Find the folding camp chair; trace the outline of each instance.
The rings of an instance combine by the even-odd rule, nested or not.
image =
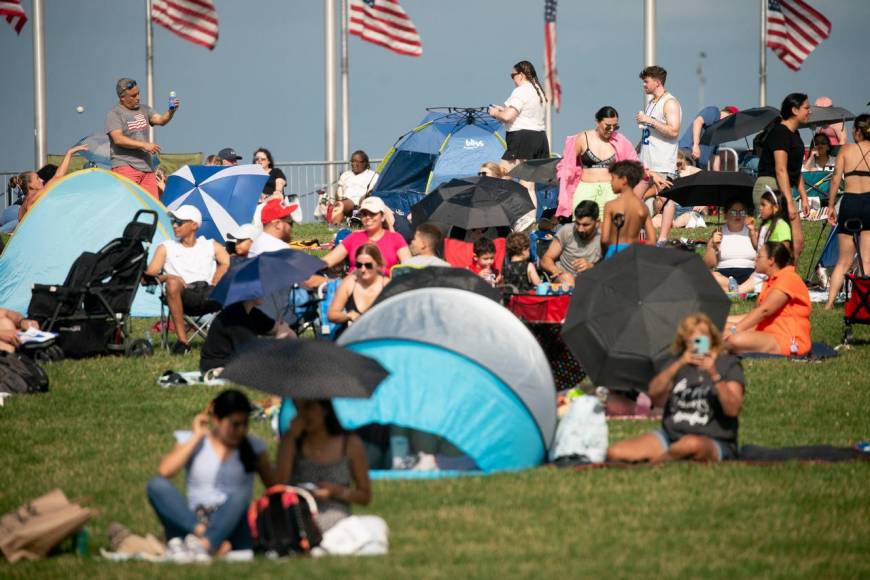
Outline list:
[[[846,221],[844,225],[847,232],[852,234],[857,254],[857,267],[855,273],[850,273],[845,276],[846,301],[844,305],[844,320],[843,345],[849,345],[853,340],[852,324],[863,324],[870,325],[870,278],[864,270],[862,257],[860,251],[860,236],[862,229],[861,219],[854,218]]]
[[[189,343],[199,336],[204,340],[215,316],[221,309],[221,305],[216,302],[209,302],[199,309],[185,309],[184,318]],[[170,345],[169,339],[170,319],[164,284],[159,282],[156,277],[145,276],[142,283],[147,287],[158,288],[160,293],[160,344],[163,349],[168,349]]]

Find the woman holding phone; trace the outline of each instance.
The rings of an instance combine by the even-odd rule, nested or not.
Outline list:
[[[674,356],[650,382],[648,392],[654,406],[664,407],[661,429],[617,443],[608,449],[608,461],[649,462],[656,463],[676,460],[719,461],[737,458],[738,416],[744,400],[744,373],[739,359],[724,350],[722,336],[709,317],[701,312],[687,316],[680,324],[672,348]]]

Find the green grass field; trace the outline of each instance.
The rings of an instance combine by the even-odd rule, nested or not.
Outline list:
[[[385,557],[218,564],[207,567],[111,563],[67,553],[36,563],[0,564],[0,578],[152,578],[158,575],[265,577],[489,578],[496,577],[870,577],[870,462],[834,464],[726,465],[681,465],[573,471],[544,467],[520,473],[437,481],[375,482],[373,503],[364,511],[381,515],[391,525],[390,554]],[[144,488],[160,457],[172,444],[172,430],[183,429],[219,390],[201,386],[165,390],[155,385],[156,376],[168,368],[191,370],[197,366],[197,356],[173,357],[161,352],[148,359],[105,358],[49,364],[51,391],[48,395],[12,397],[0,411],[0,514],[57,487],[72,498],[89,497],[100,513],[90,525],[92,555],[104,544],[107,524],[116,520],[140,533],[161,531],[145,497]],[[741,419],[741,442],[777,446],[823,443],[849,445],[870,437],[870,347],[863,345],[821,364],[768,361],[746,362],[747,396]],[[842,309],[828,314],[817,307],[813,315],[813,339],[838,344],[842,328]],[[651,421],[614,421],[609,424],[611,442],[643,432],[657,425]],[[327,237],[322,228],[298,227],[297,237]],[[870,327],[856,327],[856,337],[870,340]],[[253,431],[268,438],[268,426],[256,422]],[[815,240],[815,229],[809,228],[808,245]]]

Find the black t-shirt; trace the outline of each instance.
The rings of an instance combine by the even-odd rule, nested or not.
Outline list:
[[[275,190],[276,180],[279,178],[286,180],[286,176],[280,168],[272,168],[269,173],[269,177],[264,187],[263,192],[264,195],[271,195]]]
[[[775,177],[775,170],[774,151],[781,150],[787,152],[787,171],[791,187],[797,186],[801,172],[804,154],[804,145],[797,130],[793,132],[781,124],[774,127],[769,133],[763,144],[758,169],[758,176]]]
[[[736,444],[738,431],[738,419],[724,414],[711,377],[706,373],[700,372],[696,366],[686,364],[678,371],[664,410],[662,427],[671,440],[676,440],[687,434],[700,435]],[[716,358],[715,366],[723,380],[738,382],[745,387],[743,370],[739,359],[732,355],[721,354]],[[673,363],[675,359],[671,359],[667,364]]]
[[[243,303],[237,303],[229,306],[220,312],[212,323],[201,350],[200,371],[204,373],[212,368],[223,367],[231,357],[242,344],[259,336],[265,335],[272,331],[275,326],[275,321],[255,307],[249,313],[244,310]]]

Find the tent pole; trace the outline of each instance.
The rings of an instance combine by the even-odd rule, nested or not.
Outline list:
[[[146,102],[150,107],[154,107],[154,85],[153,70],[154,66],[153,57],[153,34],[152,11],[152,0],[146,0],[146,98]],[[148,141],[154,143],[154,127],[149,123],[148,126]]]
[[[336,103],[335,78],[335,0],[324,0],[325,24],[324,34],[325,50],[324,58],[325,88],[324,100],[325,114],[325,160],[327,164],[326,170],[327,192],[331,193],[335,179],[336,169],[334,164],[335,158],[335,107]]]
[[[45,79],[44,38],[43,7],[43,0],[33,0],[33,21],[32,28],[33,32],[34,84],[34,121],[35,155],[35,167],[40,168],[46,163],[47,153]]]

